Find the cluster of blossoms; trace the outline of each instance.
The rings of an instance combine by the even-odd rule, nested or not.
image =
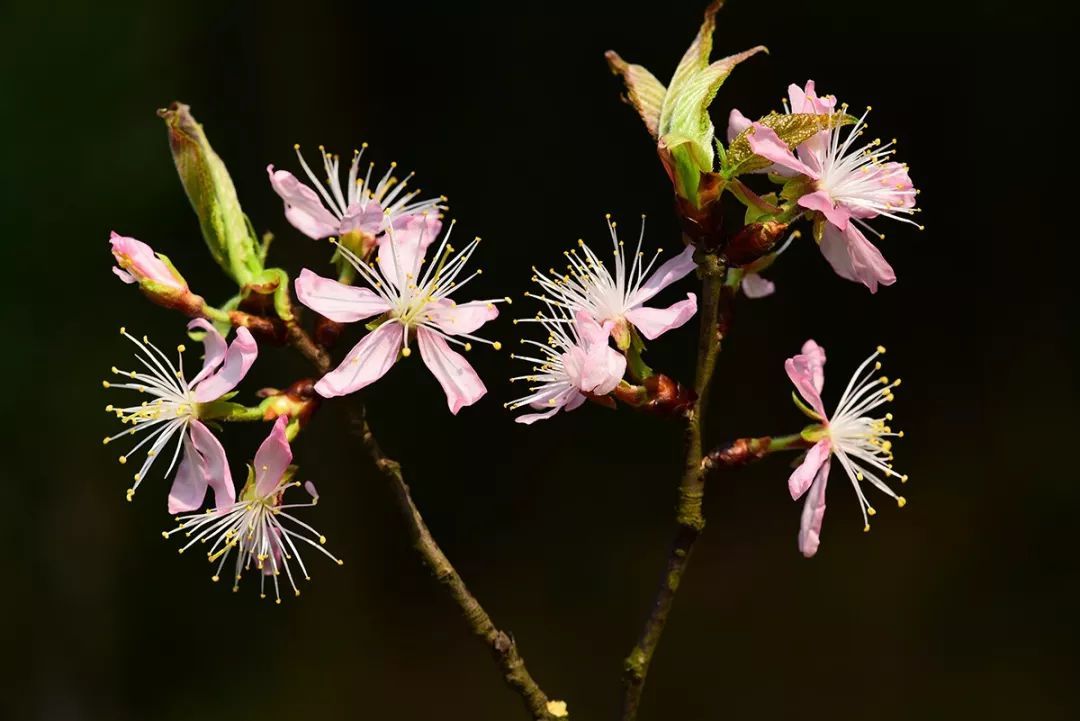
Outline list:
[[[300,551],[313,548],[340,564],[324,547],[325,537],[295,514],[319,500],[313,484],[296,480],[290,443],[306,424],[320,400],[350,395],[377,381],[416,347],[455,415],[486,395],[488,388],[462,353],[481,343],[499,350],[501,343],[477,334],[511,298],[461,299],[463,289],[483,272],[468,267],[481,238],[453,247],[454,222],[444,222],[446,197],[424,197],[391,167],[381,175],[361,165],[366,143],[343,169],[341,158],[319,147],[323,175],[316,173],[295,146],[306,181],[268,164],[269,187],[283,200],[285,220],[305,236],[333,243],[333,278],[305,268],[296,276],[265,266],[270,237],[256,240],[227,173],[185,105],[163,110],[174,158],[213,258],[237,285],[237,295],[216,308],[194,293],[170,260],[141,241],[113,233],[110,239],[115,274],[156,303],[188,315],[187,336],[204,344],[202,366],[189,375],[181,344],[174,354],[120,329],[136,349],[134,369],[116,369],[104,386],[138,394],[135,400],[106,408],[127,427],[104,442],[133,439],[119,463],[143,452],[128,501],[165,454],[165,478],[173,476],[166,506],[178,524],[163,536],[185,538],[180,553],[203,543],[217,582],[228,565],[235,590],[245,571],[255,568],[264,598],[270,585],[278,602],[284,586],[299,596],[298,579],[309,577]],[[801,234],[791,225],[808,220],[812,237],[837,275],[875,291],[896,281],[895,272],[867,236],[884,237],[869,223],[883,217],[914,225],[916,194],[906,166],[892,160],[896,142],[865,141],[867,112],[855,118],[835,97],[818,95],[813,81],[789,87],[784,109],[753,121],[736,109],[729,111],[726,144],[717,140],[706,109],[732,68],[764,48],[710,61],[714,5],[667,87],[646,70],[609,53],[672,181],[685,237],[675,253],[644,248],[644,222],[631,250],[609,217],[603,249],[582,242],[565,252],[561,270],[532,268],[538,314],[513,321],[540,327],[541,337],[522,339],[528,371],[511,379],[527,389],[505,405],[526,425],[581,407],[587,400],[614,409],[618,404],[690,419],[705,400],[644,363],[645,345],[690,321],[700,310],[695,292],[656,305],[659,294],[698,271],[714,318],[721,294],[760,298],[774,294],[775,284],[762,275]],[[784,365],[801,398],[795,402],[813,421],[788,447],[807,451],[788,481],[793,499],[805,498],[797,545],[806,557],[818,551],[828,475],[834,458],[854,486],[866,529],[875,510],[864,493],[865,482],[905,505],[886,481],[908,479],[892,467],[892,414],[879,412],[899,384],[879,375],[881,347],[857,369],[830,417],[822,405],[825,353],[813,340]],[[286,391],[260,390],[261,402],[250,408],[234,400],[264,341],[279,343],[302,334],[315,349],[322,377],[297,382]],[[238,491],[220,435],[227,422],[273,422]],[[367,331],[336,364],[325,361],[342,324],[360,324]],[[299,324],[293,297],[333,330],[328,339],[311,341]],[[734,197],[744,220],[736,232],[725,229],[723,201]],[[294,486],[308,492],[303,502],[283,497]],[[754,191],[747,182],[774,185],[769,192]]]

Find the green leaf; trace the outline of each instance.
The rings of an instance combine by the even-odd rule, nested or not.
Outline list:
[[[744,225],[748,225],[753,224],[776,214],[782,210],[776,206],[777,198],[775,193],[771,192],[761,196],[754,196],[750,199],[756,198],[760,203],[751,202],[746,204],[746,210],[744,218]],[[732,187],[736,187],[733,183]]]
[[[791,114],[772,112],[756,122],[772,129],[780,139],[793,149],[818,133],[833,126],[834,121],[844,125],[855,121],[848,114],[838,116],[826,114],[800,113]],[[730,143],[727,155],[727,164],[729,177],[744,173],[762,169],[773,163],[767,159],[753,154],[748,138],[753,128],[747,128]]]
[[[708,113],[708,108],[721,85],[737,64],[759,52],[768,50],[761,46],[709,63],[716,13],[722,5],[722,0],[714,0],[707,8],[699,32],[679,63],[663,99],[659,122],[659,133],[671,151],[684,144],[689,145],[689,153],[700,172],[712,172],[714,165],[713,137],[714,127]]]
[[[234,186],[225,165],[210,145],[201,126],[191,114],[189,106],[176,102],[168,108],[159,110],[158,114],[166,123],[172,155],[181,181],[194,210],[199,218],[202,234],[215,261],[238,285],[244,285],[262,270],[256,237],[249,221],[241,209]]]
[[[614,51],[609,50],[604,54],[613,73],[621,76],[627,88],[627,93],[624,99],[637,110],[651,136],[657,138],[662,104],[667,89],[647,69],[640,65],[627,63]]]

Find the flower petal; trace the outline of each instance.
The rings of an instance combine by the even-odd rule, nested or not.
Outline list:
[[[798,500],[809,488],[817,475],[822,464],[829,460],[831,449],[830,440],[826,438],[819,441],[806,452],[803,462],[790,474],[788,482],[789,491],[793,500]]]
[[[383,236],[378,247],[377,261],[381,272],[396,288],[401,289],[417,281],[425,254],[430,241],[425,239],[425,234],[406,232],[399,236],[396,234]]]
[[[450,335],[456,335],[473,333],[487,322],[498,316],[498,310],[494,304],[486,301],[476,301],[460,304],[456,304],[448,299],[442,299],[428,305],[425,311],[426,318],[444,332]]]
[[[186,327],[189,332],[197,329],[202,330],[205,334],[202,341],[204,346],[204,359],[203,368],[188,384],[194,386],[212,373],[220,366],[225,357],[227,349],[227,343],[219,331],[206,319],[197,318],[190,321]]]
[[[822,212],[830,223],[842,231],[847,229],[852,213],[850,209],[840,204],[835,203],[825,191],[820,190],[801,196],[797,201],[800,206],[808,209]]]
[[[335,280],[326,278],[304,268],[294,284],[299,301],[309,308],[331,320],[342,323],[354,322],[376,316],[390,309],[390,303],[372,290],[343,284]]]
[[[695,270],[696,264],[693,259],[694,251],[694,246],[687,246],[681,253],[663,264],[648,278],[644,282],[639,289],[628,302],[631,307],[639,305],[649,300],[666,287],[686,276]]]
[[[422,359],[441,385],[446,395],[450,412],[456,415],[461,407],[471,405],[481,398],[488,390],[472,367],[464,357],[451,349],[444,338],[428,328],[420,327],[417,331],[417,340]]]
[[[679,327],[684,324],[697,312],[697,299],[695,293],[688,293],[686,300],[679,301],[664,309],[647,307],[638,307],[626,313],[626,319],[635,326],[646,339],[653,340],[669,330]]]
[[[838,275],[849,280],[863,283],[872,293],[876,293],[878,285],[892,285],[896,280],[895,272],[879,251],[861,232],[854,224],[849,224],[847,231],[842,232],[831,225],[826,225],[820,247],[823,254]]]
[[[742,132],[752,125],[752,121],[743,115],[738,109],[732,108],[729,114],[727,133],[727,141],[729,144]]]
[[[346,212],[340,222],[340,233],[357,232],[373,236],[378,234],[383,228],[385,217],[383,209],[375,200],[369,199],[368,203],[362,208],[359,203],[354,203],[346,208]]]
[[[759,123],[754,123],[747,137],[751,149],[754,154],[767,159],[780,166],[805,175],[817,180],[818,174],[797,158],[784,141],[770,128]]]
[[[239,327],[233,340],[226,352],[224,362],[214,374],[201,381],[194,388],[193,398],[196,402],[203,403],[218,399],[235,388],[245,376],[258,355],[258,347],[248,328]]]
[[[195,449],[189,433],[185,433],[182,441],[183,449],[183,456],[179,466],[168,496],[168,513],[173,514],[187,512],[199,508],[202,504],[206,494],[207,484],[207,476],[204,459]]]
[[[789,378],[796,387],[802,397],[823,420],[827,418],[820,395],[824,382],[824,366],[826,358],[824,349],[811,339],[803,344],[801,353],[790,358],[785,361],[785,370]]]
[[[826,506],[825,502],[826,488],[831,461],[828,456],[818,470],[816,477],[807,494],[802,511],[798,539],[799,550],[805,557],[809,558],[815,555],[820,543],[820,535]]]
[[[369,333],[354,346],[336,369],[327,374],[315,384],[314,388],[322,397],[329,398],[350,394],[378,380],[393,366],[403,346],[403,325],[393,320],[384,323],[375,330]]]
[[[625,372],[627,362],[624,355],[608,345],[593,345],[586,353],[580,382],[583,390],[598,395],[605,395],[611,392],[622,379]]]
[[[394,237],[403,242],[415,242],[425,249],[430,246],[440,233],[443,225],[442,221],[437,213],[433,213],[429,210],[425,210],[419,213],[411,213],[395,217],[391,224],[394,230]]]
[[[216,507],[221,508],[229,506],[235,502],[235,490],[225,450],[214,434],[204,425],[198,421],[192,421],[190,428],[191,437],[196,451],[201,455],[206,475],[207,484],[214,490]]]
[[[587,348],[593,345],[606,345],[608,336],[615,324],[611,321],[606,321],[602,324],[596,321],[587,310],[579,310],[574,314],[575,328],[582,346]]]
[[[749,272],[744,275],[741,282],[741,288],[745,296],[750,299],[756,299],[766,297],[775,292],[775,284],[771,281],[756,273]]]
[[[282,415],[276,419],[270,433],[260,446],[254,458],[254,463],[256,482],[255,491],[258,496],[265,497],[271,494],[278,486],[293,457],[289,443],[286,437],[287,417]]]
[[[186,284],[177,278],[167,265],[163,262],[149,245],[134,238],[122,236],[112,230],[110,238],[111,249],[119,267],[113,270],[124,282],[129,283],[142,279],[154,282],[175,290],[186,290]]]
[[[273,164],[266,166],[272,188],[284,200],[286,219],[298,230],[309,237],[316,240],[339,234],[339,219],[327,210],[318,194],[313,189],[302,183],[291,173],[283,170],[275,171]]]

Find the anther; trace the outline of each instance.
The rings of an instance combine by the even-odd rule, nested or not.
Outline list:
[[[906,504],[907,503],[906,498],[902,496],[898,496],[897,499],[898,507],[903,508]]]

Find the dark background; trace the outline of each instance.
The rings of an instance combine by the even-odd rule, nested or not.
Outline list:
[[[227,164],[254,225],[277,232],[273,263],[325,271],[326,251],[288,227],[263,171],[269,161],[294,170],[293,142],[347,151],[366,139],[373,160],[416,170],[423,189],[448,195],[462,233],[483,235],[477,295],[520,294],[533,263],[548,265],[578,236],[603,243],[605,211],[632,227],[645,211],[651,244],[673,249],[677,235],[668,185],[644,131],[602,59],[609,47],[667,78],[698,27],[703,1],[653,5],[555,2],[495,8],[309,0],[303,3],[6,3],[0,33],[3,160],[3,519],[0,717],[15,719],[517,719],[525,716],[488,657],[410,549],[387,487],[345,431],[342,409],[329,403],[295,445],[298,462],[324,495],[310,518],[347,562],[341,569],[316,557],[304,596],[277,607],[209,582],[210,569],[161,540],[166,484],[152,477],[132,505],[123,501],[130,474],[99,441],[116,427],[99,380],[131,355],[116,330],[122,324],[167,346],[182,340],[181,319],[148,304],[109,273],[108,230],[137,236],[173,258],[195,290],[218,302],[232,291],[208,257],[172,167],[157,108],[177,98],[189,103]],[[787,84],[811,78],[856,107],[873,104],[872,132],[897,138],[919,188],[926,232],[882,221],[883,248],[900,281],[875,295],[835,277],[810,242],[797,243],[775,268],[776,297],[742,304],[719,368],[708,439],[794,431],[801,425],[781,363],[811,335],[829,350],[828,406],[855,365],[879,342],[889,346],[886,370],[905,379],[893,411],[907,436],[897,447],[898,467],[911,475],[903,512],[877,497],[880,515],[867,536],[846,480],[834,479],[821,552],[808,562],[795,549],[800,506],[787,496],[785,458],[712,481],[705,506],[709,521],[650,676],[642,719],[1077,718],[1075,509],[1080,495],[1072,453],[1072,265],[1067,258],[1074,152],[1054,127],[1072,89],[1060,80],[1066,18],[1010,4],[734,2],[719,15],[718,53],[765,43],[773,50],[738,67],[715,102],[718,127],[732,104],[755,116],[777,106]],[[643,620],[670,536],[681,451],[677,424],[591,406],[530,428],[513,424],[500,404],[513,397],[507,354],[478,349],[471,356],[492,392],[453,419],[435,383],[417,361],[403,363],[365,394],[382,443],[400,459],[435,535],[500,626],[512,631],[538,682],[582,720],[615,717],[620,666]],[[308,370],[288,353],[265,348],[243,390],[288,383]],[[671,374],[689,380],[694,332],[688,327],[653,344],[648,358]],[[225,440],[236,469],[266,430],[228,427]],[[511,342],[515,330],[505,313],[490,332]]]

